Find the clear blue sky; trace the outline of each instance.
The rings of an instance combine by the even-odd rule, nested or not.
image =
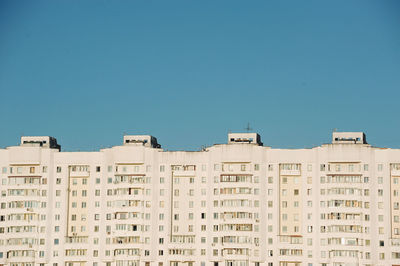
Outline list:
[[[197,149],[202,145],[226,142],[227,131],[243,132],[248,122],[255,131],[261,134],[264,144],[273,147],[294,148],[309,147],[330,141],[331,130],[336,128],[340,131],[365,131],[370,143],[377,146],[400,147],[400,1],[297,1],[131,1],[125,0],[115,1],[1,1],[0,8],[0,147],[16,145],[21,135],[51,135],[56,137],[65,150],[91,150],[122,143],[122,134],[153,134],[166,149]]]

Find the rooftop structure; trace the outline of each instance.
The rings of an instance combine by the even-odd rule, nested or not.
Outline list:
[[[367,144],[366,137],[364,133],[362,132],[333,132],[332,137],[332,143],[337,144]]]
[[[61,146],[57,144],[57,140],[53,137],[47,136],[24,136],[22,137],[21,138],[21,146],[34,146],[46,148],[52,148],[60,150],[61,148]]]

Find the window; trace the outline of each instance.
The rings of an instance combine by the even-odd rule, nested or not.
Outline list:
[[[59,173],[61,173],[62,168],[59,166],[56,167],[56,172]]]

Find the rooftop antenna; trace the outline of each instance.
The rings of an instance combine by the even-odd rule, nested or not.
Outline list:
[[[254,130],[250,127],[250,123],[247,123],[247,127],[244,129],[248,132],[251,132],[249,131]]]

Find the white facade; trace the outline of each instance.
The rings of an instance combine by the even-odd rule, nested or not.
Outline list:
[[[56,140],[50,137],[23,137],[20,145],[0,150],[0,265],[24,266],[45,265],[135,266],[224,265],[230,266],[265,265],[333,265],[400,265],[400,195],[400,150],[376,148],[367,144],[364,133],[356,132],[334,132],[332,143],[309,149],[273,149],[262,145],[259,135],[254,133],[233,133],[228,135],[228,144],[215,145],[198,152],[163,151],[155,138],[150,136],[124,136],[124,145],[93,152],[61,152]]]

